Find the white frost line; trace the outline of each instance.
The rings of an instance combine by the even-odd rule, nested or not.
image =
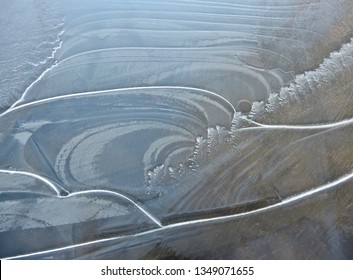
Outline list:
[[[22,95],[20,99],[15,102],[9,109],[8,111],[12,109],[13,108],[20,102],[23,101],[27,93],[33,86],[35,84],[42,79],[44,75],[50,71],[55,67],[56,67],[58,63],[56,62],[54,62],[54,64],[48,68],[35,80],[28,86]],[[59,44],[59,45],[53,48],[51,55],[44,60],[40,62],[36,65],[38,66],[40,64],[44,64],[49,60],[54,58],[57,51],[62,48],[63,41],[59,39],[62,34],[64,34],[65,30],[63,29],[58,35],[58,39],[55,41],[60,43]],[[5,113],[8,112],[6,111],[2,114],[1,113],[0,117]]]
[[[191,221],[178,223],[161,227],[161,228],[151,230],[131,235],[114,237],[92,241],[74,245],[67,246],[55,249],[32,253],[15,256],[6,258],[4,259],[14,259],[30,257],[38,256],[44,254],[57,252],[69,249],[73,249],[77,248],[105,242],[114,241],[131,236],[137,237],[159,232],[163,230],[185,226],[191,225],[195,225],[209,222],[214,221],[222,221],[229,220],[240,217],[248,216],[254,214],[263,212],[289,204],[323,191],[330,189],[353,178],[353,172],[334,181],[313,189],[291,197],[285,199],[279,203],[262,208],[243,213],[235,214],[231,215],[212,218]]]
[[[10,111],[12,111],[13,108],[19,108],[15,106],[17,105],[17,104],[24,100],[24,98],[31,87],[35,84],[40,80],[42,79],[44,75],[53,69],[57,64],[55,62],[51,67],[47,68],[34,82],[32,82],[30,86],[26,88],[26,89],[19,100],[18,100],[6,111],[0,115],[0,117]]]
[[[113,89],[108,90],[94,91],[80,93],[76,93],[58,96],[52,97],[34,101],[24,104],[18,106],[14,106],[19,102],[22,101],[24,96],[14,104],[6,111],[0,115],[1,117],[13,111],[18,110],[22,108],[34,105],[62,99],[66,99],[74,97],[79,97],[88,95],[101,94],[116,92],[127,91],[137,90],[158,89],[169,89],[190,90],[204,92],[223,100],[226,103],[235,111],[236,111],[233,105],[225,98],[214,92],[202,89],[190,87],[174,86],[145,86],[143,87],[133,87]],[[55,65],[52,66],[52,67],[43,72],[42,76],[47,72],[51,70]]]
[[[57,194],[59,196],[61,195],[59,189],[53,184],[48,180],[47,179],[36,174],[22,171],[4,170],[0,170],[0,173],[13,174],[15,174],[27,176],[37,179],[43,182],[53,189]]]
[[[248,121],[262,128],[281,129],[303,129],[303,130],[307,129],[311,130],[318,129],[325,129],[334,128],[342,126],[353,123],[353,119],[348,119],[341,121],[333,123],[323,124],[302,125],[284,125],[278,124],[280,125],[274,125],[262,124],[249,119],[245,119]]]
[[[97,193],[103,193],[112,195],[120,197],[128,201],[138,208],[156,224],[160,227],[162,227],[162,225],[159,220],[149,213],[139,205],[135,202],[126,196],[116,192],[105,190],[93,190],[83,191],[71,193],[66,196],[62,196],[59,191],[57,187],[48,180],[38,175],[31,173],[22,171],[2,170],[0,168],[0,173],[13,174],[23,175],[38,179],[39,180],[45,183],[49,186],[57,193],[58,197],[64,199],[68,197],[71,197],[84,194]]]
[[[71,193],[67,196],[61,197],[63,198],[75,196],[85,194],[108,194],[112,195],[117,196],[124,199],[128,201],[138,208],[139,209],[156,224],[160,227],[163,227],[160,221],[152,215],[139,205],[131,199],[128,197],[124,195],[117,192],[105,190],[86,190],[88,191],[83,191]]]
[[[71,245],[55,249],[47,250],[39,252],[32,253],[21,255],[10,257],[6,257],[2,259],[4,260],[8,260],[24,258],[28,257],[32,257],[43,254],[59,252],[63,250],[72,249],[74,249],[78,247],[87,246],[103,242],[107,242],[116,240],[122,237],[111,237],[113,238],[109,238],[92,241],[87,242],[76,245]],[[153,232],[156,230],[152,230],[150,231],[145,232],[143,233]]]
[[[201,223],[212,221],[224,220],[227,219],[246,216],[258,213],[264,212],[264,211],[276,208],[298,201],[302,199],[323,191],[330,189],[344,182],[348,181],[353,178],[353,173],[344,176],[340,178],[335,181],[325,184],[321,186],[299,194],[283,199],[281,202],[261,208],[246,212],[242,213],[235,214],[227,216],[218,217],[206,219],[194,220],[195,221],[182,222],[177,224],[173,224],[169,226],[165,226],[164,228],[171,228],[179,226],[186,225]]]

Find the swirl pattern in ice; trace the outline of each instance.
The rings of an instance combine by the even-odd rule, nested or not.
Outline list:
[[[47,67],[35,78],[22,74],[33,82],[24,91],[21,97],[13,91],[8,93],[12,100],[12,107],[0,114],[0,239],[1,257],[18,258],[329,258],[352,258],[352,196],[353,72],[353,3],[349,1],[195,0],[191,1],[123,0],[98,1],[88,0],[57,2],[57,13],[64,15],[65,23],[56,25],[52,48],[45,63],[32,62]],[[4,63],[0,70],[4,73],[8,67]],[[0,91],[0,98],[8,97]]]

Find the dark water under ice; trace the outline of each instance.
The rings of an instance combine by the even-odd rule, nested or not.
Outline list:
[[[0,14],[0,137],[0,258],[69,259],[321,259],[353,259],[353,2],[349,0],[331,1],[277,0],[164,0],[124,0],[26,1],[16,0],[3,2]]]

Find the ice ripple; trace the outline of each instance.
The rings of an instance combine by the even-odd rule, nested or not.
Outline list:
[[[353,35],[352,1],[287,1],[254,0],[245,2],[236,0],[206,1],[105,1],[106,6],[98,5],[96,1],[86,0],[73,4],[69,1],[61,1],[66,12],[65,27],[53,41],[45,41],[37,45],[50,50],[46,59],[27,62],[32,67],[51,64],[24,92],[23,96],[0,116],[0,179],[9,183],[2,186],[0,206],[4,210],[1,220],[5,226],[1,240],[17,239],[27,240],[30,247],[3,247],[6,255],[35,256],[42,250],[44,255],[67,250],[74,250],[131,237],[150,236],[177,228],[241,218],[280,208],[350,182],[353,168],[351,143],[352,133],[352,43],[343,44]],[[59,230],[46,242],[39,244],[25,234],[34,228],[40,236],[47,236],[47,227]],[[0,95],[0,104],[13,102],[14,96]],[[86,236],[77,230],[77,225],[92,233]],[[12,62],[8,60],[0,65],[5,69]],[[18,77],[2,81],[20,81]]]

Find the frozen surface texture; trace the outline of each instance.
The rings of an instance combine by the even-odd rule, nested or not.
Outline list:
[[[1,10],[0,75],[0,258],[114,259],[169,258],[194,259],[353,259],[353,2],[349,0],[249,0],[173,0],[45,1],[17,1],[6,1]]]

